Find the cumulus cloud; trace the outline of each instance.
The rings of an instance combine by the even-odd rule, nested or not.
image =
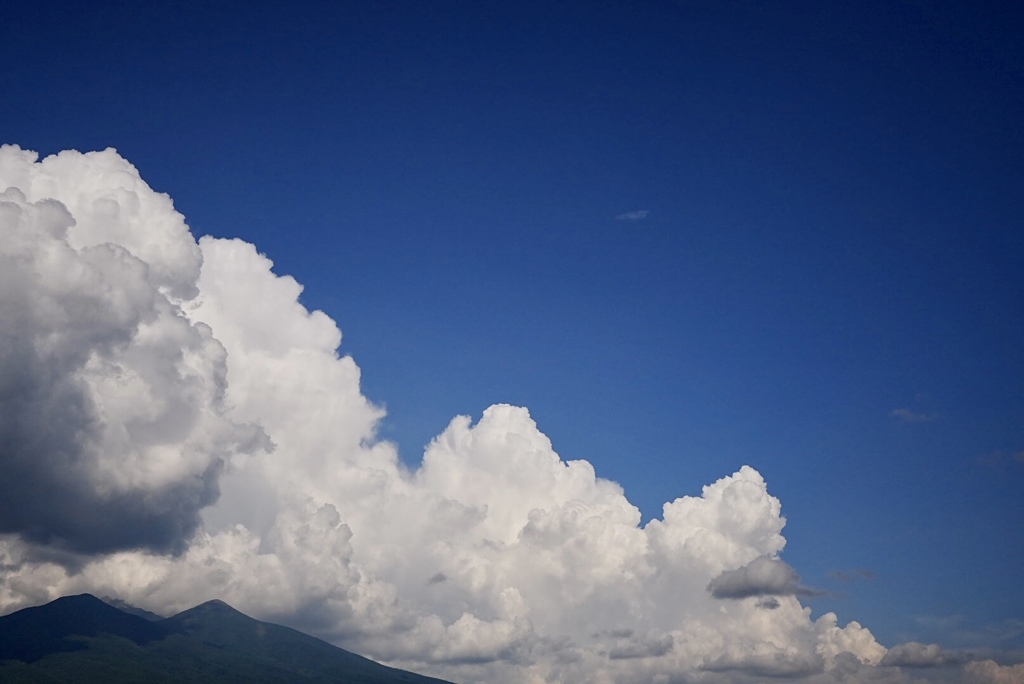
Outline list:
[[[138,185],[119,181],[136,178],[126,163],[109,155],[60,155],[35,166],[33,154],[4,147],[4,168],[36,167],[29,183],[0,192],[0,395],[0,456],[5,476],[0,482],[0,532],[14,532],[29,540],[84,553],[136,548],[179,552],[198,527],[200,509],[216,500],[218,476],[227,456],[259,447],[261,431],[228,419],[224,402],[224,350],[207,325],[186,320],[178,298],[194,294],[200,261],[198,246],[191,242],[182,219],[150,191],[140,194]],[[84,177],[91,184],[111,183],[88,199],[76,194],[78,214],[45,195],[69,182],[67,176]],[[148,200],[160,207],[164,220],[146,224],[153,242],[139,238],[121,240],[137,250],[111,241],[136,223]],[[151,248],[164,241],[176,245],[165,252]]]
[[[662,517],[645,524],[618,484],[599,477],[588,461],[562,458],[525,408],[498,404],[476,417],[456,416],[427,447],[417,468],[403,466],[393,445],[376,437],[383,410],[362,396],[357,363],[338,352],[342,332],[326,314],[305,309],[298,281],[274,273],[272,261],[243,240],[194,239],[167,197],[153,191],[117,152],[65,153],[44,159],[16,147],[0,148],[0,211],[2,339],[0,366],[0,611],[6,612],[73,592],[112,596],[165,615],[217,597],[257,617],[290,624],[381,660],[463,682],[729,682],[748,675],[839,681],[854,667],[876,668],[886,651],[863,626],[828,613],[812,621],[796,573],[778,557],[785,545],[781,506],[759,473],[747,466],[663,507]]]

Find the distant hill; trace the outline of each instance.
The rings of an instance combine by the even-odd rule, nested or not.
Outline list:
[[[88,594],[60,598],[48,604],[22,610],[0,618],[0,682],[7,684],[168,684],[186,682],[201,684],[451,684],[444,681],[385,666],[287,627],[258,621],[219,601],[211,601],[166,619],[149,619],[124,611]]]

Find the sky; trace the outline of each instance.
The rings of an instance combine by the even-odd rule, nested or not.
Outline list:
[[[796,681],[1024,681],[1024,127],[1024,12],[1011,3],[650,1],[646,2],[532,2],[58,3],[7,8],[0,26],[0,261],[0,613],[81,591],[117,596],[164,615],[218,597],[257,617],[293,625],[383,661],[463,682],[748,682],[767,676]]]

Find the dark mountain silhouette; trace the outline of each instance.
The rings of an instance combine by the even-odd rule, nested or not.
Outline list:
[[[172,617],[155,621],[122,611],[88,594],[63,598],[0,618],[0,683],[107,684],[193,682],[207,684],[233,683],[280,684],[449,684],[439,680],[385,666],[287,627],[255,620],[219,601],[210,601]]]
[[[0,619],[0,660],[18,660],[31,663],[49,654],[84,650],[86,646],[82,637],[96,637],[102,634],[120,637],[140,646],[168,635],[165,627],[128,614],[88,594],[60,598],[46,605],[24,609]]]

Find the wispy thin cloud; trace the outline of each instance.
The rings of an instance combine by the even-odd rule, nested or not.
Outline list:
[[[616,216],[616,220],[623,221],[639,221],[645,219],[650,213],[648,210],[643,209],[637,210],[626,212]]]
[[[1002,467],[1007,464],[1024,464],[1024,450],[1009,452],[998,450],[976,457],[978,463],[992,468]]]
[[[876,578],[876,573],[870,570],[857,568],[850,570],[842,570],[838,569],[828,572],[827,575],[838,582],[848,583],[860,580],[872,580]]]
[[[909,408],[895,408],[890,413],[891,416],[905,423],[923,423],[933,421],[937,416],[937,414],[920,412]]]

